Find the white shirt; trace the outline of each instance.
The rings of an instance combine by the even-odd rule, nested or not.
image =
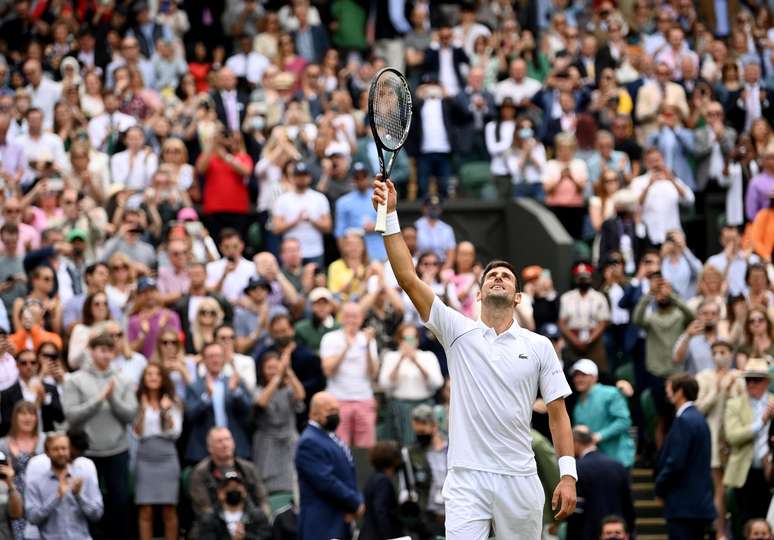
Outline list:
[[[444,123],[442,100],[437,98],[429,98],[424,101],[420,112],[422,124],[422,130],[421,153],[449,153],[451,148],[447,132]]]
[[[58,135],[48,132],[42,132],[39,137],[33,138],[29,133],[20,136],[14,141],[18,144],[23,147],[25,167],[25,183],[33,180],[35,173],[29,167],[30,160],[37,160],[43,157],[52,158],[57,167],[62,171],[68,170],[70,165],[62,140]]]
[[[495,87],[495,102],[500,105],[505,97],[510,97],[517,106],[523,99],[531,99],[542,87],[541,83],[533,78],[525,77],[521,82],[517,82],[511,78],[505,80],[498,83]]]
[[[377,355],[377,349],[374,340],[369,345],[363,332],[358,332],[353,346],[348,349],[345,356],[335,373],[327,378],[327,386],[326,390],[340,400],[368,400],[373,398],[373,392],[368,372],[369,352],[372,357]],[[340,355],[347,346],[346,338],[343,330],[337,330],[324,335],[320,344],[320,358],[326,358]]]
[[[390,376],[403,355],[398,351],[390,351],[385,354],[379,376],[379,386],[387,392],[393,398],[403,400],[422,400],[431,398],[434,394],[443,384],[444,380],[437,357],[431,351],[416,350],[416,362],[429,374],[426,379],[415,362],[407,358],[403,360],[398,369],[397,378],[393,381]]]
[[[244,258],[240,258],[234,271],[227,276],[224,281],[220,292],[228,301],[233,303],[239,300],[250,278],[256,275],[256,270],[253,263]],[[225,257],[207,264],[207,279],[206,284],[208,288],[214,287],[219,281],[225,271],[228,262]]]
[[[694,405],[694,401],[687,401],[677,409],[676,414],[676,418],[681,416],[689,407]]]
[[[162,427],[161,411],[154,409],[149,406],[145,410],[143,421],[143,432],[141,438],[158,437],[164,437],[174,440],[179,437],[182,429],[182,409],[178,406],[172,406],[169,412],[169,417],[172,422],[170,429],[166,430]]]
[[[493,175],[508,175],[509,171],[506,162],[506,152],[512,147],[516,123],[512,120],[500,122],[491,121],[485,125],[485,140],[486,146],[491,158],[490,170]],[[497,132],[499,126],[499,135]]]
[[[649,239],[654,244],[660,244],[665,241],[667,231],[674,229],[682,230],[679,204],[692,205],[694,201],[694,195],[691,189],[684,184],[681,180],[677,179],[677,183],[684,189],[685,196],[681,197],[676,187],[669,181],[656,181],[650,189],[642,206],[642,221],[646,226]],[[649,172],[634,179],[629,188],[639,196],[647,187],[651,177]]]
[[[236,131],[240,130],[239,120],[240,116],[239,114],[240,104],[238,100],[237,93],[235,90],[227,91],[220,91],[220,95],[223,103],[229,130]]]
[[[158,166],[158,158],[154,152],[147,150],[142,150],[132,158],[128,149],[115,154],[110,158],[111,182],[121,184],[128,189],[138,191],[142,191],[151,185],[151,178]]]
[[[231,536],[234,536],[238,525],[241,521],[243,516],[243,511],[229,511],[223,510],[223,517],[228,529]]]
[[[440,299],[435,298],[426,327],[432,331],[444,347],[452,380],[449,419],[449,469],[462,468],[508,475],[536,475],[536,466],[531,446],[530,425],[533,406],[539,391],[546,403],[568,396],[571,392],[552,344],[544,337],[519,327],[514,319],[511,327],[499,336],[480,321],[474,321],[443,304]]]
[[[46,129],[50,129],[53,125],[55,104],[60,100],[62,89],[62,84],[56,82],[44,76],[37,88],[33,88],[31,84],[26,87],[31,96],[31,102],[33,106],[41,109],[44,115],[43,124]]]
[[[445,89],[447,94],[451,97],[454,97],[459,91],[459,84],[456,73],[454,69],[453,56],[453,48],[448,47],[438,49],[439,57],[439,81]]]
[[[111,114],[103,113],[93,118],[89,121],[88,128],[89,139],[93,148],[98,148],[102,145],[111,129],[111,125],[119,132],[124,132],[130,127],[136,124],[136,118],[118,111],[117,111]]]
[[[330,215],[330,204],[327,198],[321,193],[312,189],[306,189],[302,194],[295,191],[288,191],[279,196],[274,204],[273,215],[280,217],[287,222],[294,222],[304,211],[308,216],[308,220],[303,220],[286,232],[283,238],[294,238],[299,241],[301,248],[301,255],[303,259],[318,257],[324,254],[323,233],[311,223],[317,221],[325,215]]]
[[[226,62],[226,67],[230,68],[234,72],[237,77],[243,77],[253,84],[258,84],[261,80],[264,72],[270,64],[269,60],[264,56],[254,51],[248,54],[240,53],[231,56]]]

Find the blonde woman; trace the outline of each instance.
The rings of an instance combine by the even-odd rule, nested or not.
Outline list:
[[[687,304],[692,310],[696,311],[699,305],[705,301],[710,301],[719,307],[721,319],[726,319],[726,283],[724,274],[714,266],[709,264],[705,264],[699,276],[697,285],[698,295],[688,300]]]
[[[162,146],[160,160],[160,165],[170,176],[175,186],[183,197],[183,201],[186,206],[192,206],[191,200],[199,200],[199,188],[196,178],[194,167],[188,163],[188,152],[184,143],[180,138],[172,137],[165,140]]]
[[[106,287],[106,291],[110,304],[115,306],[120,309],[124,309],[134,288],[136,279],[136,272],[129,257],[119,252],[114,254],[109,258],[108,263],[110,274],[110,282]]]
[[[200,301],[196,311],[196,316],[190,327],[190,331],[186,337],[185,349],[187,354],[198,354],[204,345],[215,340],[215,331],[223,322],[224,314],[220,305],[214,298],[206,297]]]

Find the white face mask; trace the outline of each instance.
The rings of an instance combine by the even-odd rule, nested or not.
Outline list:
[[[718,368],[730,368],[732,361],[732,355],[724,355],[716,354],[712,356],[715,364]]]

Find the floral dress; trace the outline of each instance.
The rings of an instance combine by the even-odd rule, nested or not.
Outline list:
[[[28,462],[33,457],[43,452],[44,437],[39,436],[35,450],[32,453],[20,452],[14,455],[10,448],[10,442],[8,437],[3,437],[0,441],[0,451],[4,452],[9,459],[14,469],[15,475],[14,484],[22,497],[24,497],[25,481],[25,474]],[[24,533],[25,529],[28,525],[24,518],[11,520],[11,526],[14,540],[24,540],[25,536]]]

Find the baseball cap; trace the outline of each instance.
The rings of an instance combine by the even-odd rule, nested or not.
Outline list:
[[[181,208],[178,212],[177,217],[177,221],[198,221],[198,215],[195,209],[190,207]]]
[[[270,282],[261,276],[254,276],[249,279],[247,284],[244,289],[245,294],[246,293],[256,288],[261,287],[265,289],[270,292],[272,288]]]
[[[432,407],[426,404],[421,404],[413,409],[412,414],[412,420],[423,422],[435,422],[435,416]]]
[[[79,239],[83,241],[86,241],[88,237],[86,232],[82,229],[78,228],[74,228],[68,232],[65,238],[67,242],[71,242],[76,239]]]
[[[589,275],[589,276],[593,274],[593,269],[591,265],[587,263],[578,263],[573,267],[572,272],[572,276],[585,275]]]
[[[337,155],[343,155],[347,156],[351,154],[351,150],[348,144],[343,142],[333,142],[326,147],[325,154],[326,157],[331,157]]]
[[[368,173],[368,170],[364,163],[357,161],[352,166],[352,173],[355,174],[363,173],[366,174]]]
[[[303,161],[299,161],[301,162],[296,163],[293,170],[293,174],[298,176],[302,175],[306,175],[310,174],[310,172],[308,166]]]
[[[538,333],[548,338],[553,341],[557,340],[561,337],[561,333],[559,328],[557,324],[553,323],[545,323],[538,329]]]
[[[424,198],[423,203],[426,206],[441,206],[441,201],[440,197],[436,194],[429,194]]]
[[[576,361],[571,368],[571,374],[574,374],[576,372],[580,372],[589,375],[598,376],[598,367],[592,360],[588,359],[581,359]]]
[[[137,285],[137,292],[141,293],[151,289],[156,289],[158,288],[156,280],[150,277],[143,276],[139,278]]]
[[[309,299],[312,304],[322,299],[328,300],[329,302],[333,302],[333,296],[331,292],[327,288],[321,287],[317,287],[312,290],[309,295]]]
[[[525,283],[539,278],[543,271],[542,267],[538,265],[532,265],[525,267],[522,271],[522,279]]]
[[[224,472],[219,484],[223,485],[231,481],[235,481],[239,483],[244,484],[244,480],[240,474],[234,469],[229,469]]]

